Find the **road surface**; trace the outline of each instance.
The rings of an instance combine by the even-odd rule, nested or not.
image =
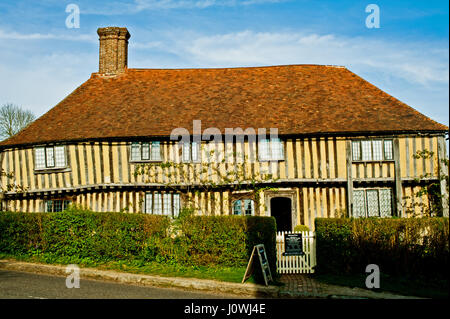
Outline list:
[[[162,288],[125,284],[84,279],[80,279],[80,288],[66,288],[66,277],[0,270],[0,299],[102,299],[189,299],[217,299],[238,298],[237,296],[191,291],[169,288]]]

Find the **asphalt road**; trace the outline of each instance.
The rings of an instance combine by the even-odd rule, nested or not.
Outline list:
[[[66,288],[66,277],[54,276],[11,271],[0,270],[0,299],[150,299],[218,299],[237,298],[236,296],[189,291],[169,288],[160,288],[117,283],[83,279],[80,280],[80,288]]]

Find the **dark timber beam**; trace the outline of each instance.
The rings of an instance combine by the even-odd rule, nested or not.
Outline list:
[[[399,139],[394,137],[393,142],[393,151],[394,159],[395,181],[395,205],[396,215],[399,217],[404,217],[402,205],[402,195],[403,197],[402,190],[401,174],[400,163],[400,156]]]
[[[348,217],[352,216],[353,198],[353,189],[352,168],[352,152],[351,148],[352,144],[351,140],[347,140],[346,143],[346,152],[347,174],[347,187],[346,191],[347,199],[347,217]]]

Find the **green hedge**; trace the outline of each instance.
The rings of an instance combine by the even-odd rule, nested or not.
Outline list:
[[[149,238],[166,236],[169,220],[161,216],[138,214],[110,213],[97,213],[85,211],[49,213],[24,213],[4,212],[0,213],[0,252],[12,255],[46,254],[50,256],[61,257],[75,257],[79,259],[90,259],[94,261],[104,261],[126,259],[140,256],[147,244]]]
[[[272,274],[275,278],[276,270],[276,225],[274,217],[236,216],[191,216],[184,219],[181,225],[181,232],[185,235],[180,237],[186,247],[186,252],[182,256],[188,256],[196,264],[206,265],[210,263],[216,263],[230,266],[235,265],[246,266],[252,252],[254,245],[260,244],[264,244]]]
[[[305,225],[298,225],[294,227],[294,232],[299,232],[310,231],[309,227]]]
[[[172,224],[167,217],[154,215],[122,213],[97,213],[96,212],[72,210],[56,213],[28,213],[0,212],[0,252],[8,255],[19,256],[38,256],[49,262],[79,262],[84,260],[98,262],[129,260],[155,261],[159,262],[192,266],[216,266],[237,267],[246,266],[254,244],[265,244],[272,272],[276,274],[276,230],[275,219],[271,217],[237,216],[186,216]]]
[[[324,218],[316,218],[315,222],[317,259],[317,273],[354,274],[360,274],[365,273],[365,267],[369,264],[376,264],[380,267],[380,271],[395,276],[448,279],[449,259],[449,218],[366,218],[354,219],[342,218],[338,219]]]

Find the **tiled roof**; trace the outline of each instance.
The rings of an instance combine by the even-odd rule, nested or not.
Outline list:
[[[192,132],[192,120],[202,120],[202,128],[215,127],[224,132],[225,128],[278,128],[279,135],[367,132],[446,131],[447,127],[434,121],[376,87],[343,67],[312,65],[290,65],[286,66],[239,68],[204,69],[128,69],[124,74],[113,77],[105,77],[95,74],[57,105],[26,128],[8,140],[1,142],[0,146],[41,143],[45,142],[154,136],[168,136],[174,128],[183,127]]]

